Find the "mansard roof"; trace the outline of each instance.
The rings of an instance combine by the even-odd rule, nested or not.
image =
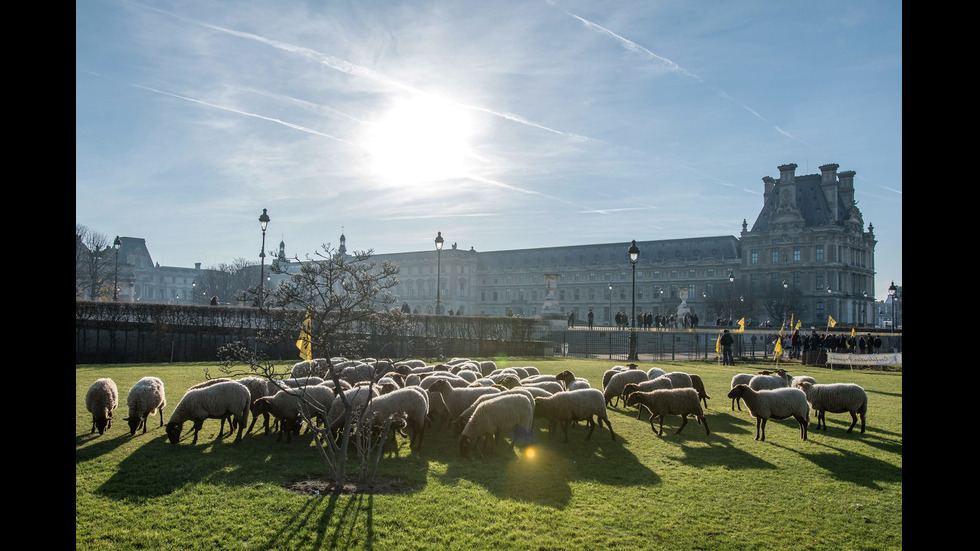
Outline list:
[[[821,187],[821,174],[810,174],[795,176],[796,196],[796,205],[802,218],[805,227],[843,225],[845,216],[848,211],[848,207],[837,193],[836,199],[838,204],[836,209],[831,208]],[[777,208],[780,199],[777,193],[773,192],[767,197],[763,207],[752,227],[752,232],[770,230],[770,220]],[[833,217],[836,210],[837,216]]]

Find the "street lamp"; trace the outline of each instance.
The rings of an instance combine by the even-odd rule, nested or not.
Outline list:
[[[613,323],[612,302],[612,295],[613,287],[610,282],[610,284],[608,284],[609,298],[609,305],[610,325],[611,327]]]
[[[121,241],[119,237],[120,236],[116,236],[112,246],[114,250],[115,258],[114,276],[113,299],[114,303],[117,299],[118,285],[118,259],[119,249],[121,245]]]
[[[782,286],[784,290],[783,296],[784,308],[782,322],[785,323],[785,316],[787,312],[788,306],[786,298],[786,294],[788,290],[789,285],[787,280],[782,280]]]
[[[437,252],[437,285],[436,308],[436,315],[441,315],[440,294],[441,296],[441,251],[443,247],[444,239],[439,231],[435,240],[435,244]]]
[[[730,305],[730,310],[729,323],[730,325],[734,322],[733,317],[733,310],[734,306],[733,302],[734,298],[734,288],[735,276],[731,270],[728,277],[731,285],[730,290],[730,297],[729,301]]]
[[[258,301],[258,306],[261,307],[263,301],[265,277],[264,273],[265,241],[266,231],[270,218],[267,213],[267,209],[264,208],[262,213],[259,218],[262,234],[262,247],[260,253],[260,283]]]
[[[897,330],[896,307],[897,292],[897,288],[893,280],[891,284],[888,288],[888,294],[891,298],[892,308],[892,327],[893,331]]]
[[[640,252],[635,240],[632,240],[631,245],[628,250],[629,261],[632,266],[632,299],[631,322],[630,348],[629,355],[629,360],[638,361],[637,348],[636,326],[635,305],[635,289],[636,267]]]

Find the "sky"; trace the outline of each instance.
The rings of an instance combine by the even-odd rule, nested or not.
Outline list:
[[[855,171],[855,195],[866,226],[872,223],[877,241],[875,297],[884,300],[891,282],[902,285],[902,6],[893,0],[794,2],[772,0],[708,1],[609,0],[217,1],[76,0],[76,222],[106,235],[144,238],[153,260],[165,266],[212,267],[242,258],[258,263],[263,241],[258,216],[268,210],[267,251],[285,242],[287,255],[303,257],[346,236],[347,249],[391,253],[433,249],[437,232],[460,248],[488,251],[618,242],[639,241],[740,234],[743,218],[751,227],[763,204],[763,176],[779,177],[778,165],[797,163],[796,175],[817,174],[825,163]]]

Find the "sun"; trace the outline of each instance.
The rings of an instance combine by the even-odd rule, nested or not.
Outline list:
[[[470,143],[475,131],[472,115],[469,110],[450,101],[429,95],[418,94],[395,103],[377,120],[372,123],[366,137],[365,145],[370,158],[371,170],[385,185],[415,185],[465,176],[472,172],[473,154]]]

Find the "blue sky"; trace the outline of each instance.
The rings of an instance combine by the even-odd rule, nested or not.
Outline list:
[[[827,162],[854,171],[857,204],[877,235],[875,297],[885,298],[890,281],[902,284],[902,3],[891,1],[528,1],[158,1],[76,1],[76,221],[104,234],[145,238],[155,262],[173,266],[212,266],[244,258],[257,261],[262,242],[258,216],[268,208],[267,249],[285,240],[288,254],[302,257],[345,233],[348,248],[386,253],[429,249],[438,230],[450,244],[482,251],[584,244],[649,240],[739,234],[743,217],[751,225],[762,207],[763,176],[779,177],[778,165],[797,163],[797,174],[814,174]]]

